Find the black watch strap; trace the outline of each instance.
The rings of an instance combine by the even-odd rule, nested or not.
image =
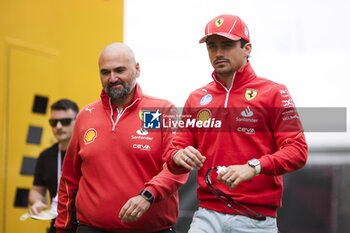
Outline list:
[[[154,200],[153,194],[147,190],[142,190],[139,195],[141,195],[143,197],[152,204]]]

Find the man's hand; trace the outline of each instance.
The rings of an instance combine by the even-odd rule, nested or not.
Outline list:
[[[189,146],[182,150],[180,150],[178,151],[174,158],[174,162],[179,166],[182,166],[189,170],[193,170],[193,168],[200,169],[203,165],[204,162],[206,158],[202,155],[201,154],[198,150],[191,146]]]
[[[38,200],[37,201],[36,200],[32,206],[31,206],[29,210],[30,214],[34,215],[38,215],[40,212],[42,210],[47,208],[47,205],[42,202],[43,201]]]
[[[149,208],[151,204],[150,202],[140,195],[139,195],[129,199],[122,208],[118,216],[120,219],[121,217],[121,222],[126,222],[126,223],[130,222],[134,222],[138,220]]]
[[[230,190],[233,190],[240,182],[249,180],[255,176],[256,172],[255,168],[252,167],[247,164],[243,164],[245,165],[234,165],[227,167],[225,171],[220,172],[217,178],[219,184],[222,180],[225,185],[230,186]]]

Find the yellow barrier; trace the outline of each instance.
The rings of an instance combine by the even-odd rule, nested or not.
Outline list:
[[[19,217],[27,211],[26,207],[20,207],[23,203],[23,197],[32,185],[33,177],[23,172],[23,164],[24,158],[29,160],[37,158],[42,150],[55,142],[49,125],[47,121],[50,113],[49,107],[52,103],[61,98],[68,98],[77,102],[80,108],[88,103],[98,99],[101,88],[98,71],[97,60],[99,52],[108,44],[114,42],[123,42],[123,0],[35,0],[12,0],[10,1],[0,1],[0,233],[45,232],[45,228],[49,225],[49,221],[39,221],[30,219],[20,222]],[[47,100],[45,111],[41,113],[33,112],[33,108],[35,97]],[[35,133],[34,142],[29,139],[33,128]]]

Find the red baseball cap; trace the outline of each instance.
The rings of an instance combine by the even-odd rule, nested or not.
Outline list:
[[[232,15],[220,15],[211,20],[206,26],[205,31],[205,35],[204,37],[200,39],[199,43],[203,43],[206,42],[208,37],[212,35],[219,35],[228,38],[232,40],[240,40],[241,38],[249,42],[250,42],[250,37],[248,29],[246,25],[238,16]]]

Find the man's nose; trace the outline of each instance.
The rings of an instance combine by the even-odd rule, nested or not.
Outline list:
[[[110,82],[115,82],[119,80],[119,76],[118,73],[114,72],[111,72]]]
[[[56,128],[62,128],[63,126],[61,122],[59,121],[57,121]]]
[[[216,51],[216,56],[218,57],[222,57],[223,55],[223,50],[224,52],[223,47],[222,49],[219,45]]]

